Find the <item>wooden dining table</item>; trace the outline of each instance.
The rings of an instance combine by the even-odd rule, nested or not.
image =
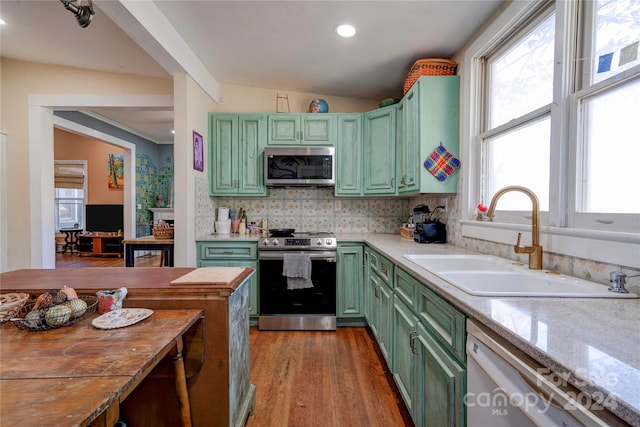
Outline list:
[[[155,310],[151,316],[133,325],[115,329],[99,329],[90,324],[97,314],[70,326],[37,332],[21,330],[10,322],[3,323],[0,328],[0,424],[8,426],[112,426],[119,420],[119,405],[165,356],[171,358],[183,425],[191,425],[189,401],[186,385],[183,356],[183,334],[198,322],[204,322],[202,309],[181,309],[176,310]]]

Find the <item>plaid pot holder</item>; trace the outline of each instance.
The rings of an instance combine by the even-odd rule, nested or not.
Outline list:
[[[424,167],[440,181],[444,181],[449,176],[454,173],[456,169],[460,167],[460,161],[444,148],[441,142],[440,144],[428,157],[424,163]]]

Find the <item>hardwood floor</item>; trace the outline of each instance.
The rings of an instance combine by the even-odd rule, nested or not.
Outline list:
[[[72,253],[56,253],[56,268],[72,268],[95,267],[125,267],[125,262],[124,257],[110,256],[79,256],[77,252]],[[135,267],[147,267],[160,266],[160,255],[148,255],[144,256],[135,257]]]
[[[251,382],[256,385],[256,406],[245,427],[377,427],[391,427],[414,426],[399,395],[390,373],[381,362],[382,358],[367,328],[340,328],[335,332],[301,331],[260,331],[252,326],[250,333]]]
[[[260,331],[254,327],[250,327],[250,358],[251,382],[256,385],[256,404],[253,414],[248,418],[247,427],[412,427],[413,423],[400,397],[399,393],[376,345],[367,328],[341,327],[335,332],[305,331]],[[92,256],[82,256],[57,253],[56,258],[56,268],[107,267],[124,267],[124,258]],[[136,257],[136,266],[160,266],[160,255]]]

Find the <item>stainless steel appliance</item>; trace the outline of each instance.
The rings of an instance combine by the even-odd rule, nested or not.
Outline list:
[[[264,152],[264,182],[266,186],[335,186],[335,147],[314,147],[265,147]]]
[[[336,330],[336,277],[337,241],[334,234],[326,232],[317,232],[295,233],[291,230],[270,230],[270,236],[259,240],[260,315],[258,327],[263,330]],[[313,287],[305,289],[288,289],[287,277],[283,275],[284,259],[286,254],[306,254],[311,260],[311,280]]]
[[[610,425],[582,404],[586,400],[579,398],[584,394],[567,383],[559,384],[557,379],[563,377],[551,375],[550,371],[499,337],[468,318],[467,323],[467,393],[464,398],[467,411],[468,427],[500,426],[560,426],[567,427],[590,426],[606,426]],[[594,407],[600,404],[589,398]]]

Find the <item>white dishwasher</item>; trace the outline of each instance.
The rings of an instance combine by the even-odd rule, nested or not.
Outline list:
[[[611,419],[605,422],[583,406],[575,405],[575,397],[581,398],[580,392],[572,386],[556,385],[559,381],[548,378],[549,370],[492,332],[467,319],[467,393],[465,397],[468,427],[492,427],[559,426],[563,427],[584,426],[610,426]],[[606,418],[613,417],[604,409],[600,411]]]

